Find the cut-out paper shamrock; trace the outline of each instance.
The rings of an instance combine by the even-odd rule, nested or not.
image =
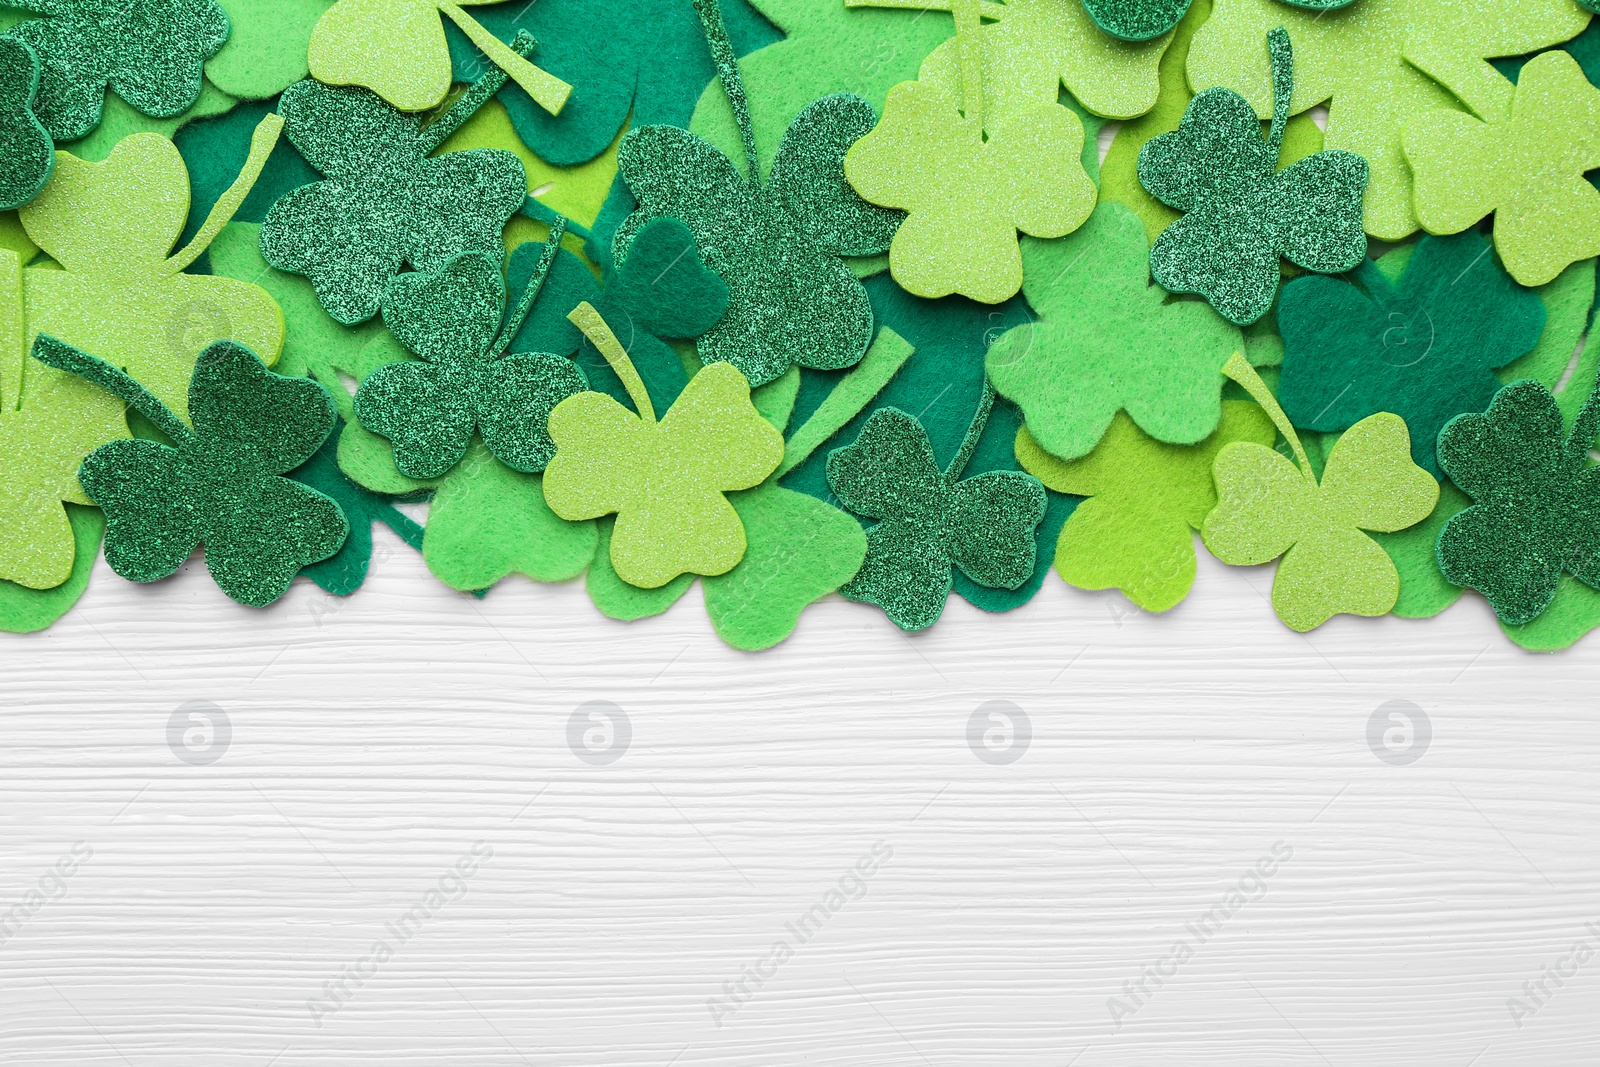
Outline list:
[[[1254,110],[1240,95],[1226,88],[1207,89],[1190,102],[1178,130],[1152,139],[1139,151],[1138,172],[1141,183],[1156,198],[1185,215],[1162,232],[1151,249],[1151,273],[1168,291],[1203,295],[1227,320],[1244,326],[1257,320],[1271,308],[1281,276],[1280,256],[1307,270],[1335,274],[1354,268],[1366,254],[1366,239],[1361,220],[1361,202],[1368,175],[1367,161],[1351,152],[1322,151],[1278,171],[1277,166],[1293,88],[1293,53],[1288,35],[1280,26],[1268,35],[1274,82],[1274,109],[1269,135],[1263,142]]]
[[[1091,590],[1118,588],[1140,609],[1161,613],[1181,602],[1189,594],[1197,570],[1194,535],[1218,501],[1211,471],[1218,451],[1233,441],[1249,441],[1270,448],[1276,437],[1271,420],[1261,408],[1247,401],[1222,401],[1220,423],[1210,436],[1197,445],[1168,445],[1144,435],[1127,415],[1119,412],[1098,447],[1084,457],[1067,462],[1044,451],[1025,428],[1017,435],[1016,452],[1022,467],[1054,491],[1089,497],[1078,505],[1062,529],[1055,556],[1056,571],[1070,585]]]
[[[464,252],[480,252],[498,261],[503,255],[502,230],[528,197],[522,162],[510,151],[478,148],[429,158],[503,83],[506,75],[497,70],[487,73],[433,122],[422,129],[416,116],[402,114],[365,89],[328,86],[308,79],[286,89],[279,102],[288,139],[326,179],[290,191],[275,203],[262,222],[261,246],[264,259],[274,267],[310,277],[327,312],[338,322],[353,324],[374,316],[390,280],[406,265],[429,274]]]
[[[464,253],[434,274],[409,273],[394,278],[384,299],[383,318],[395,338],[420,359],[381,366],[359,386],[354,411],[364,427],[393,441],[395,465],[406,476],[419,479],[443,477],[464,455],[475,433],[506,466],[529,474],[543,469],[556,448],[546,429],[550,413],[559,402],[588,388],[586,380],[572,361],[550,353],[508,353],[508,349],[554,258],[564,227],[556,226],[532,282],[508,320],[502,324],[507,292],[498,262],[480,253]]]
[[[1097,191],[1079,162],[1084,141],[1083,124],[1071,110],[1054,103],[1014,109],[986,121],[978,37],[979,0],[951,0],[959,44],[970,53],[959,97],[935,86],[909,80],[890,90],[881,123],[850,147],[845,158],[845,177],[867,202],[908,212],[890,247],[890,269],[895,280],[914,295],[932,298],[958,293],[988,304],[1011,298],[1023,284],[1024,268],[1017,244],[1017,230],[1041,238],[1058,238],[1080,227],[1093,208]]]
[[[879,254],[888,248],[901,216],[863,202],[845,181],[842,160],[848,147],[873,127],[872,107],[860,99],[841,94],[812,103],[791,125],[775,158],[770,182],[761,182],[752,130],[735,59],[714,0],[695,0],[722,80],[734,104],[745,145],[749,176],[741,175],[727,156],[686,130],[662,125],[636,127],[624,137],[618,153],[619,170],[640,207],[619,226],[614,245],[616,259],[625,259],[638,230],[654,218],[671,215],[686,223],[706,264],[730,287],[730,306],[720,322],[697,340],[703,363],[729,362],[756,387],[777,378],[792,364],[841,369],[859,361],[872,337],[873,320],[865,291],[838,257]]]
[[[441,13],[455,23],[499,70],[512,79],[549,113],[559,114],[573,88],[529,61],[530,48],[508,46],[472,18],[463,8],[493,0],[337,0],[318,21],[311,34],[308,59],[311,76],[324,84],[366,87],[403,112],[431,110],[443,101],[453,80],[450,53],[440,18]]]
[[[222,48],[229,34],[228,18],[214,0],[12,0],[10,5],[45,16],[24,21],[8,31],[7,36],[28,44],[42,63],[35,112],[56,142],[66,142],[85,136],[99,124],[108,87],[141,113],[156,117],[176,117],[193,105],[201,92],[203,63]]]
[[[854,443],[830,453],[827,463],[828,481],[841,503],[853,512],[879,521],[867,530],[868,552],[860,572],[839,591],[848,598],[878,604],[895,624],[910,632],[930,627],[942,614],[956,567],[981,585],[1015,589],[1030,579],[1036,564],[1036,529],[1046,515],[1046,493],[1036,477],[1016,471],[991,471],[962,480],[962,474],[994,404],[995,392],[986,387],[961,449],[947,471],[939,471],[927,433],[913,416],[892,407],[875,411]]]
[[[1201,533],[1210,552],[1228,565],[1253,567],[1283,556],[1274,579],[1272,601],[1279,618],[1292,629],[1305,633],[1340,613],[1368,616],[1386,615],[1396,602],[1400,583],[1393,561],[1365,531],[1393,532],[1426,519],[1439,497],[1438,483],[1412,462],[1405,421],[1391,413],[1377,413],[1355,424],[1338,439],[1328,456],[1320,484],[1295,430],[1264,383],[1241,355],[1236,354],[1224,370],[1263,406],[1294,451],[1298,465],[1268,446],[1250,442],[1230,442],[1217,455],[1214,467],[1218,505],[1205,519]]]
[[[222,91],[240,99],[251,100],[273,98],[290,85],[308,76],[308,52],[313,29],[334,0],[217,0],[229,19],[230,33],[226,45],[204,65],[206,78]]]
[[[133,438],[107,443],[85,459],[78,476],[87,494],[106,514],[106,562],[121,576],[137,582],[153,582],[171,575],[203,544],[209,572],[227,596],[250,606],[264,606],[280,598],[302,568],[335,555],[348,535],[348,523],[333,499],[282,476],[312,457],[333,428],[337,417],[327,391],[317,382],[273,374],[246,347],[223,341],[208,347],[196,363],[188,404],[193,429],[122,370],[44,335],[35,342],[34,357],[58,369],[78,375],[129,403],[172,441],[172,446]]]
[[[1453,237],[1422,239],[1397,282],[1391,282],[1372,260],[1365,260],[1352,276],[1361,285],[1322,276],[1303,276],[1285,285],[1276,318],[1285,343],[1278,399],[1295,426],[1325,432],[1339,431],[1378,411],[1390,411],[1406,420],[1416,463],[1436,476],[1435,444],[1439,431],[1455,414],[1484,410],[1502,384],[1492,371],[1531,351],[1539,341],[1547,316],[1539,295],[1514,283],[1489,253],[1488,244],[1474,232]]]
[[[1160,441],[1192,445],[1210,436],[1217,426],[1224,363],[1241,345],[1240,331],[1198,301],[1168,301],[1163,289],[1150,285],[1146,260],[1148,246],[1142,222],[1124,204],[1106,203],[1098,207],[1088,223],[1069,238],[1057,241],[1028,240],[1023,243],[1024,292],[1038,319],[1007,331],[989,348],[986,367],[997,392],[1021,406],[1030,433],[1047,452],[1068,461],[1094,450],[1119,410],[1126,410],[1141,430]]]
[[[1600,254],[1600,193],[1583,175],[1600,165],[1600,90],[1590,84],[1574,58],[1559,49],[1539,55],[1523,66],[1508,107],[1482,103],[1482,121],[1459,111],[1436,109],[1413,118],[1404,130],[1404,150],[1414,175],[1416,212],[1421,225],[1431,233],[1450,234],[1466,229],[1493,212],[1495,247],[1511,276],[1524,285],[1535,286],[1549,282],[1571,263]]]
[[[12,210],[32,200],[46,185],[54,168],[55,154],[52,138],[35,114],[33,108],[39,81],[39,62],[32,49],[22,41],[0,36],[0,211]]]
[[[584,392],[560,402],[549,419],[549,430],[558,450],[547,466],[543,483],[547,504],[561,518],[579,520],[617,514],[610,550],[611,564],[623,581],[646,588],[659,587],[684,572],[712,575],[728,572],[744,557],[747,541],[739,515],[723,494],[759,485],[782,461],[783,437],[751,404],[749,382],[731,363],[713,363],[695,375],[659,422],[649,395],[621,344],[591,305],[582,304],[572,312],[573,320],[609,361],[631,396],[637,415],[605,393]]]
[[[1455,484],[1474,501],[1471,506],[1451,517],[1441,530],[1436,548],[1442,574],[1449,582],[1481,591],[1502,621],[1513,625],[1531,622],[1551,604],[1563,572],[1593,588],[1600,589],[1600,469],[1588,455],[1600,431],[1600,388],[1593,390],[1568,435],[1559,406],[1549,389],[1535,379],[1522,379],[1500,390],[1486,412],[1459,415],[1441,431],[1438,448],[1440,463]]]
[[[1272,27],[1285,26],[1296,43],[1297,89],[1292,110],[1298,113],[1327,102],[1326,147],[1356,152],[1369,161],[1372,171],[1365,198],[1365,229],[1375,237],[1393,242],[1416,230],[1410,170],[1401,151],[1401,132],[1413,117],[1450,102],[1429,72],[1472,97],[1481,90],[1468,87],[1504,81],[1484,59],[1536,52],[1580,33],[1591,15],[1570,0],[1481,0],[1468,4],[1453,0],[1360,0],[1337,12],[1298,9],[1280,0],[1217,0],[1213,15],[1197,32],[1188,62],[1189,81],[1197,88],[1221,85],[1241,93],[1263,118],[1273,113],[1273,87],[1259,41]]]

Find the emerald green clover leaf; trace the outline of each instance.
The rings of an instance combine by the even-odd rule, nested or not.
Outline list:
[[[1084,8],[1099,28],[1114,37],[1131,42],[1141,42],[1160,37],[1176,27],[1188,10],[1191,0],[1082,0]],[[1336,0],[1347,4],[1352,0]]]
[[[0,36],[0,211],[12,210],[31,201],[47,184],[55,165],[54,141],[34,112],[40,70],[37,56],[25,42]]]
[[[128,402],[175,443],[171,446],[144,439],[121,439],[102,446],[85,459],[78,476],[88,496],[106,512],[106,561],[119,575],[138,582],[152,582],[172,575],[198,546],[205,545],[208,570],[221,589],[240,603],[262,607],[281,597],[299,570],[336,554],[348,536],[349,525],[334,500],[284,476],[312,457],[332,430],[337,416],[326,389],[316,382],[272,374],[249,349],[231,342],[217,342],[200,354],[191,383],[188,409],[193,429],[120,370],[46,335],[35,341],[34,356],[49,365],[79,375]]]
[[[1338,273],[1355,268],[1367,251],[1360,207],[1368,176],[1368,162],[1351,152],[1322,151],[1276,171],[1293,89],[1293,54],[1287,33],[1279,26],[1268,37],[1274,80],[1274,110],[1269,136],[1263,142],[1255,112],[1238,93],[1219,87],[1203,91],[1190,102],[1177,131],[1153,138],[1139,151],[1139,181],[1156,198],[1185,215],[1162,232],[1151,251],[1151,271],[1157,282],[1170,291],[1201,294],[1228,320],[1242,326],[1257,321],[1271,308],[1281,278],[1280,257],[1318,273]]]
[[[308,75],[308,50],[313,29],[333,0],[217,0],[229,19],[231,30],[227,44],[205,64],[206,78],[224,92],[241,99],[254,100],[271,98]]]

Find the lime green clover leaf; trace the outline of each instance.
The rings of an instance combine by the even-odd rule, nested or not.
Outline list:
[[[217,0],[229,19],[231,31],[226,45],[205,64],[205,77],[219,89],[236,98],[254,100],[271,98],[308,75],[308,52],[313,28],[334,0]]]
[[[1229,566],[1254,566],[1282,557],[1274,579],[1272,602],[1277,615],[1291,628],[1305,633],[1339,613],[1374,616],[1386,614],[1396,603],[1400,581],[1393,561],[1365,531],[1394,532],[1424,520],[1434,508],[1439,494],[1438,482],[1411,461],[1409,436],[1403,419],[1386,411],[1359,421],[1340,437],[1328,456],[1320,484],[1294,429],[1263,382],[1242,356],[1236,354],[1224,370],[1265,408],[1294,451],[1299,466],[1268,446],[1251,442],[1230,442],[1217,455],[1214,467],[1218,504],[1203,521],[1202,536],[1210,552]]]
[[[0,36],[0,211],[9,211],[28,203],[44,188],[54,170],[55,154],[53,140],[34,112],[40,70],[37,56],[25,42]]]
[[[1600,387],[1592,392],[1567,435],[1559,405],[1549,389],[1536,379],[1522,379],[1500,389],[1486,412],[1458,415],[1440,433],[1438,449],[1442,468],[1473,503],[1446,521],[1435,545],[1441,572],[1450,583],[1480,590],[1505,624],[1518,625],[1533,621],[1552,603],[1563,571],[1591,588],[1600,589],[1600,470],[1588,453],[1600,431]]]
[[[404,265],[429,274],[464,252],[480,252],[498,260],[503,256],[502,230],[527,199],[526,175],[521,161],[511,151],[483,148],[429,156],[498,89],[505,76],[497,70],[487,73],[434,122],[422,129],[416,116],[402,114],[365,89],[327,86],[313,80],[300,81],[283,92],[279,105],[288,139],[326,179],[290,191],[275,202],[262,221],[261,254],[273,267],[309,277],[329,315],[343,324],[361,323],[376,314],[387,286]]]
[[[723,493],[759,485],[781,462],[783,435],[753,407],[746,377],[730,364],[714,363],[695,375],[659,422],[648,392],[621,345],[591,305],[584,303],[572,312],[573,320],[608,359],[635,404],[636,415],[605,393],[585,392],[562,401],[551,415],[548,429],[558,449],[545,470],[545,499],[556,515],[573,521],[617,514],[610,550],[611,565],[624,581],[647,589],[661,586],[684,572],[712,575],[726,573],[742,560],[748,543],[738,514]]]
[[[226,594],[244,604],[263,607],[282,596],[300,569],[336,554],[350,529],[340,508],[326,496],[283,476],[314,455],[336,423],[335,409],[325,388],[312,380],[274,375],[245,346],[218,341],[199,356],[190,388],[189,411],[193,429],[123,371],[46,335],[35,342],[34,357],[63,371],[77,374],[132,405],[174,443],[129,438],[103,445],[84,460],[78,477],[88,495],[106,514],[106,561],[118,574],[133,581],[152,582],[170,576],[203,544],[209,573]]]
[[[393,279],[384,300],[383,319],[397,340],[421,359],[382,366],[364,381],[355,397],[355,412],[364,427],[393,441],[396,468],[410,478],[441,478],[463,457],[474,434],[479,434],[490,451],[511,469],[528,473],[542,471],[556,449],[546,429],[550,413],[559,402],[588,388],[585,378],[571,361],[553,353],[506,353],[553,260],[564,228],[558,224],[547,241],[539,269],[511,318],[501,326],[507,290],[497,262],[480,253],[464,253],[434,274],[409,273]]]
[[[75,544],[71,570],[65,581],[47,589],[39,590],[8,581],[0,581],[0,632],[27,633],[46,629],[70,610],[85,593],[98,554],[104,530],[103,513],[96,507],[70,506],[67,513]]]
[[[1271,420],[1259,406],[1243,400],[1222,401],[1220,423],[1209,437],[1196,445],[1172,445],[1144,435],[1126,413],[1118,413],[1102,440],[1089,455],[1067,462],[1045,451],[1024,426],[1016,437],[1018,463],[1051,490],[1085,497],[1065,523],[1057,544],[1055,567],[1063,581],[1090,591],[1117,587],[1143,611],[1165,612],[1185,599],[1193,585],[1197,564],[1193,535],[1218,502],[1211,470],[1218,451],[1235,440],[1271,447],[1276,435]]]
[[[1014,327],[997,338],[987,354],[987,371],[996,391],[1020,406],[1031,434],[1047,452],[1068,461],[1093,450],[1119,411],[1126,411],[1141,430],[1160,441],[1190,445],[1208,438],[1217,427],[1224,364],[1242,345],[1240,331],[1198,301],[1168,301],[1163,290],[1148,283],[1146,234],[1139,218],[1125,205],[1107,202],[1096,209],[1088,223],[1068,238],[1056,241],[1027,240],[1023,243],[1024,292],[1038,320]]]
[[[979,407],[961,449],[948,470],[940,472],[926,431],[914,417],[894,407],[879,408],[868,420],[855,442],[828,455],[827,480],[843,506],[862,516],[880,520],[867,531],[868,551],[860,572],[839,591],[848,598],[878,604],[895,624],[908,631],[924,630],[939,619],[952,586],[955,566],[979,585],[1014,590],[1029,580],[1035,568],[1037,550],[1035,530],[1046,514],[1046,495],[1038,479],[1019,471],[990,471],[962,481],[960,476],[992,409],[995,393],[986,384]]]
[[[1242,326],[1257,321],[1271,308],[1281,276],[1280,256],[1307,270],[1334,274],[1353,269],[1366,255],[1366,239],[1361,220],[1361,200],[1368,174],[1368,162],[1351,152],[1322,151],[1276,171],[1293,87],[1293,51],[1287,34],[1280,26],[1267,36],[1274,76],[1274,110],[1269,135],[1263,143],[1254,111],[1240,95],[1224,88],[1207,89],[1190,102],[1178,130],[1152,139],[1139,151],[1139,180],[1156,199],[1186,214],[1159,234],[1151,251],[1151,273],[1169,292],[1200,293],[1228,320]]]
[[[1570,54],[1557,50],[1537,56],[1523,67],[1508,107],[1496,112],[1486,104],[1483,121],[1455,110],[1435,109],[1414,117],[1404,129],[1404,152],[1414,174],[1416,216],[1431,234],[1459,233],[1493,212],[1495,247],[1510,274],[1523,285],[1538,286],[1551,281],[1572,262],[1600,255],[1600,194],[1583,175],[1600,165],[1600,94]]]
[[[414,112],[432,109],[443,101],[452,82],[452,65],[440,13],[451,19],[501,72],[501,82],[509,76],[549,113],[560,114],[572,87],[528,61],[533,39],[527,35],[528,47],[508,46],[478,23],[462,8],[494,0],[339,0],[317,22],[310,36],[308,62],[311,75],[322,84],[365,87],[401,111]]]
[[[1395,242],[1418,228],[1413,206],[1411,171],[1402,152],[1402,132],[1413,117],[1452,102],[1430,74],[1472,96],[1503,91],[1494,85],[1503,81],[1485,59],[1536,52],[1579,34],[1591,16],[1570,0],[1484,0],[1467,5],[1454,0],[1361,0],[1340,11],[1298,10],[1278,0],[1217,0],[1213,15],[1197,32],[1188,62],[1189,81],[1197,88],[1223,85],[1242,94],[1263,118],[1273,113],[1273,87],[1258,42],[1273,27],[1285,25],[1297,44],[1297,85],[1293,107],[1296,114],[1328,102],[1326,146],[1363,155],[1373,169],[1365,197],[1365,230],[1377,238]]]
[[[961,100],[940,87],[912,81],[890,89],[882,121],[848,150],[844,162],[846,179],[867,202],[908,212],[890,246],[890,269],[895,280],[914,295],[935,299],[956,292],[984,303],[1003,303],[1023,285],[1024,268],[1017,244],[1017,231],[1044,238],[1060,237],[1080,227],[1093,208],[1097,191],[1080,163],[1085,129],[1075,113],[1055,103],[1010,110],[985,122],[978,38],[978,0],[955,0],[957,36],[972,54]]]
[[[614,243],[615,259],[626,259],[635,236],[651,220],[664,215],[679,218],[688,228],[706,265],[728,284],[731,302],[723,318],[696,342],[703,363],[730,362],[755,387],[776,379],[792,365],[837,369],[859,362],[872,338],[873,317],[866,293],[839,257],[882,253],[888,248],[901,215],[868,205],[848,186],[842,163],[848,147],[872,128],[874,117],[866,101],[842,93],[814,102],[793,121],[777,153],[769,182],[761,182],[752,128],[735,59],[713,0],[694,0],[744,136],[749,177],[740,174],[728,156],[686,130],[660,125],[636,127],[625,136],[618,150],[618,169],[640,206],[619,226]]]

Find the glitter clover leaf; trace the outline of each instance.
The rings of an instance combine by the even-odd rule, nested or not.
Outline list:
[[[55,151],[52,138],[34,112],[40,70],[37,56],[25,42],[0,36],[0,211],[12,210],[31,201],[47,184],[55,166]]]

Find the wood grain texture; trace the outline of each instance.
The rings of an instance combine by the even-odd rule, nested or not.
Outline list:
[[[48,633],[0,641],[0,917],[81,840],[94,855],[0,947],[0,1063],[22,1067],[385,1067],[865,1065],[963,1067],[1556,1067],[1594,1064],[1600,1029],[1600,957],[1589,960],[1518,1027],[1506,1005],[1600,921],[1600,716],[1596,713],[1597,641],[1555,657],[1520,652],[1473,597],[1431,622],[1339,619],[1305,637],[1277,624],[1266,601],[1271,569],[1229,570],[1203,556],[1193,598],[1163,618],[1049,579],[1034,604],[994,617],[955,601],[933,631],[908,638],[868,607],[834,600],[811,608],[794,638],[765,655],[734,653],[713,637],[695,592],[662,618],[626,626],[598,617],[580,587],[507,582],[480,603],[430,582],[419,558],[380,529],[380,558],[365,589],[341,603],[303,583],[265,612],[227,603],[194,562],[174,581],[138,588],[100,567],[81,606]],[[1117,1028],[1107,1007],[1279,843],[1293,854]],[[707,1009],[880,843],[893,854],[730,1015]],[[1414,701],[1433,724],[1428,751],[1407,767],[1382,763],[1367,746],[1368,717],[1389,700]],[[232,744],[215,764],[186,765],[167,746],[168,717],[191,700],[213,701],[231,720]],[[568,748],[568,718],[592,700],[614,701],[631,719],[631,747],[613,764],[592,766]],[[967,745],[968,717],[990,700],[1013,701],[1031,721],[1032,743],[1008,766],[982,762]],[[408,941],[385,933],[479,840],[494,853]],[[395,950],[337,1011],[315,1020],[306,1003],[386,937]]]

